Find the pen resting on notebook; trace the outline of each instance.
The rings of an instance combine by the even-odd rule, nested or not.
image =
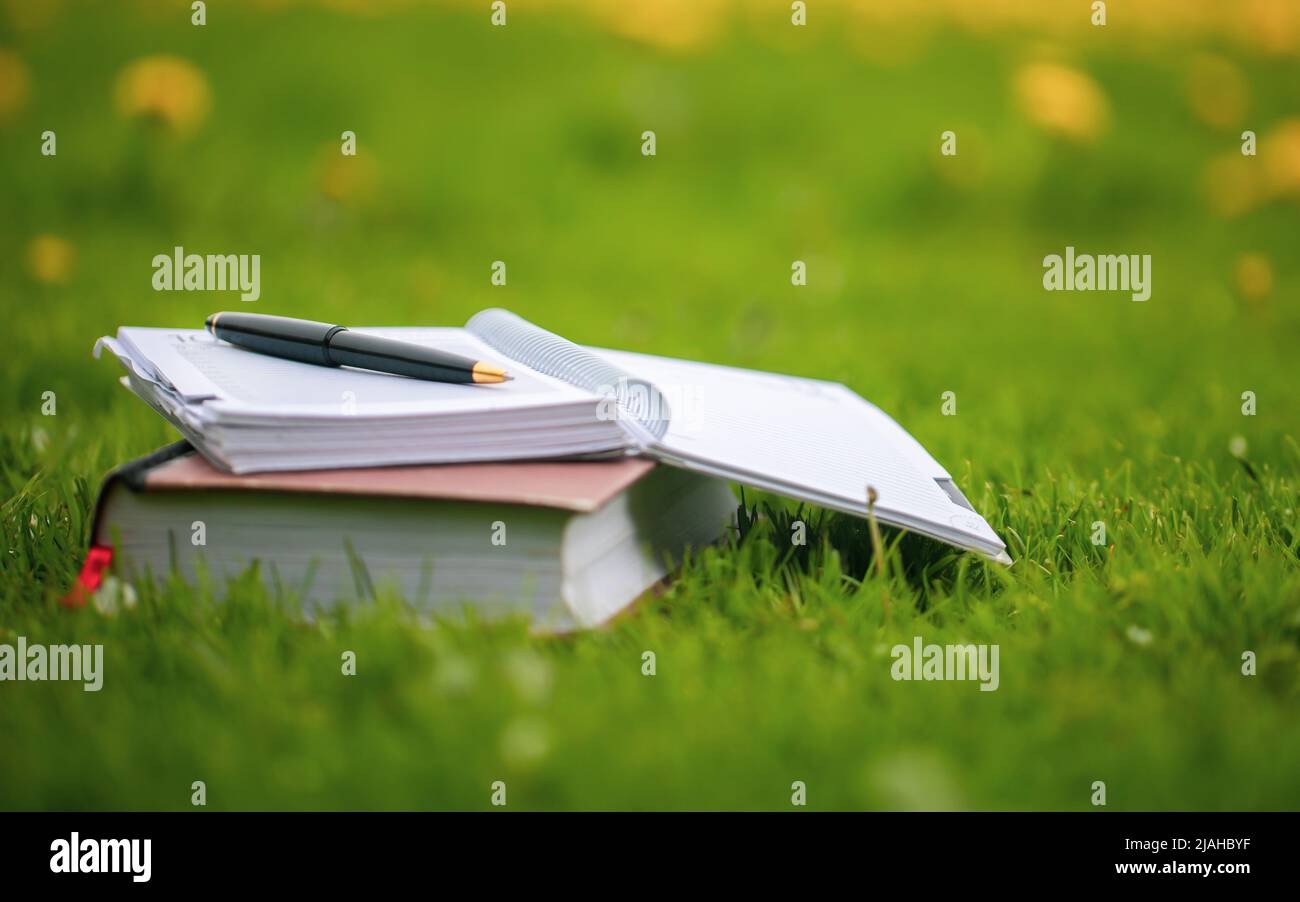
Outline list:
[[[204,326],[216,338],[255,352],[321,366],[346,366],[438,382],[493,384],[511,379],[502,367],[417,344],[353,332],[341,326],[307,320],[261,314],[221,312],[208,317]]]

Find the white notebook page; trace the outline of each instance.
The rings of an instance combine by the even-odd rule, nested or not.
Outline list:
[[[593,349],[611,362],[653,382],[668,398],[673,412],[666,435],[650,449],[666,459],[752,485],[860,515],[866,512],[866,487],[871,484],[878,494],[876,511],[882,521],[928,533],[993,554],[1005,546],[979,514],[953,500],[937,481],[949,475],[915,440],[883,412],[840,384],[626,352]]]

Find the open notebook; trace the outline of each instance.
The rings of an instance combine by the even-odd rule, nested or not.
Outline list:
[[[452,353],[505,363],[515,379],[502,385],[441,384],[346,368],[325,368],[262,355],[218,341],[205,331],[125,327],[95,344],[110,349],[126,367],[126,385],[168,419],[215,465],[233,473],[634,454],[856,515],[865,515],[867,485],[875,487],[877,519],[1009,563],[1004,544],[964,497],[946,470],[892,419],[841,384],[577,345],[504,310],[491,308],[474,315],[464,328],[377,328],[361,330],[406,341],[425,342]]]

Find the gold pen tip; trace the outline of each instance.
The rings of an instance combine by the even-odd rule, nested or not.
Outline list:
[[[477,384],[494,384],[514,379],[503,368],[481,362],[476,362],[472,369],[473,382]]]

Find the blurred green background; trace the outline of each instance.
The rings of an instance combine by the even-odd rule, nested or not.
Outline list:
[[[1300,805],[1300,575],[1297,528],[1300,157],[1300,8],[1289,2],[1112,4],[1106,26],[1091,25],[1088,3],[812,3],[800,28],[785,1],[507,2],[507,25],[492,26],[490,3],[336,2],[210,3],[199,27],[187,3],[7,3],[0,14],[0,465],[3,482],[0,641],[105,641],[106,688],[0,683],[0,807],[187,808],[191,780],[206,779],[212,807],[482,808],[495,778],[509,781],[511,807],[788,808],[791,781],[806,781],[810,808],[1089,808],[1093,780],[1107,781],[1110,808],[1294,808]],[[188,252],[261,254],[262,296],[252,309],[360,325],[459,324],[483,306],[503,306],[579,342],[841,380],[897,418],[946,466],[1018,558],[1009,572],[935,548],[901,573],[868,572],[855,524],[828,517],[807,553],[788,560],[779,528],[698,556],[669,591],[603,631],[563,640],[533,640],[523,624],[426,626],[391,598],[306,626],[288,604],[244,585],[227,606],[180,587],[70,614],[56,604],[80,564],[92,491],[108,467],[172,440],[170,428],[117,384],[117,364],[89,357],[94,339],[123,325],[196,326],[236,296],[152,291],[152,259],[180,244]],[[1002,688],[892,682],[885,648],[914,636],[1001,644]],[[1043,291],[1043,258],[1069,245],[1083,253],[1152,255],[1152,297]],[[359,677],[337,676],[343,648],[358,649]],[[640,675],[644,649],[657,651],[659,675]],[[508,285],[489,283],[491,261],[507,262]],[[1259,654],[1258,676],[1241,675],[1242,651]],[[1242,156],[1242,131],[1257,133],[1258,155]],[[807,286],[790,284],[794,260],[807,262]],[[344,130],[356,132],[358,155],[339,153]],[[57,156],[41,155],[43,131],[56,132]],[[642,131],[656,132],[657,155],[642,156]],[[1256,393],[1258,415],[1242,416],[1242,392]],[[1107,546],[1089,541],[1096,520],[1107,523]],[[947,130],[956,133],[957,156],[939,153]],[[957,416],[940,414],[946,391],[956,393]]]

